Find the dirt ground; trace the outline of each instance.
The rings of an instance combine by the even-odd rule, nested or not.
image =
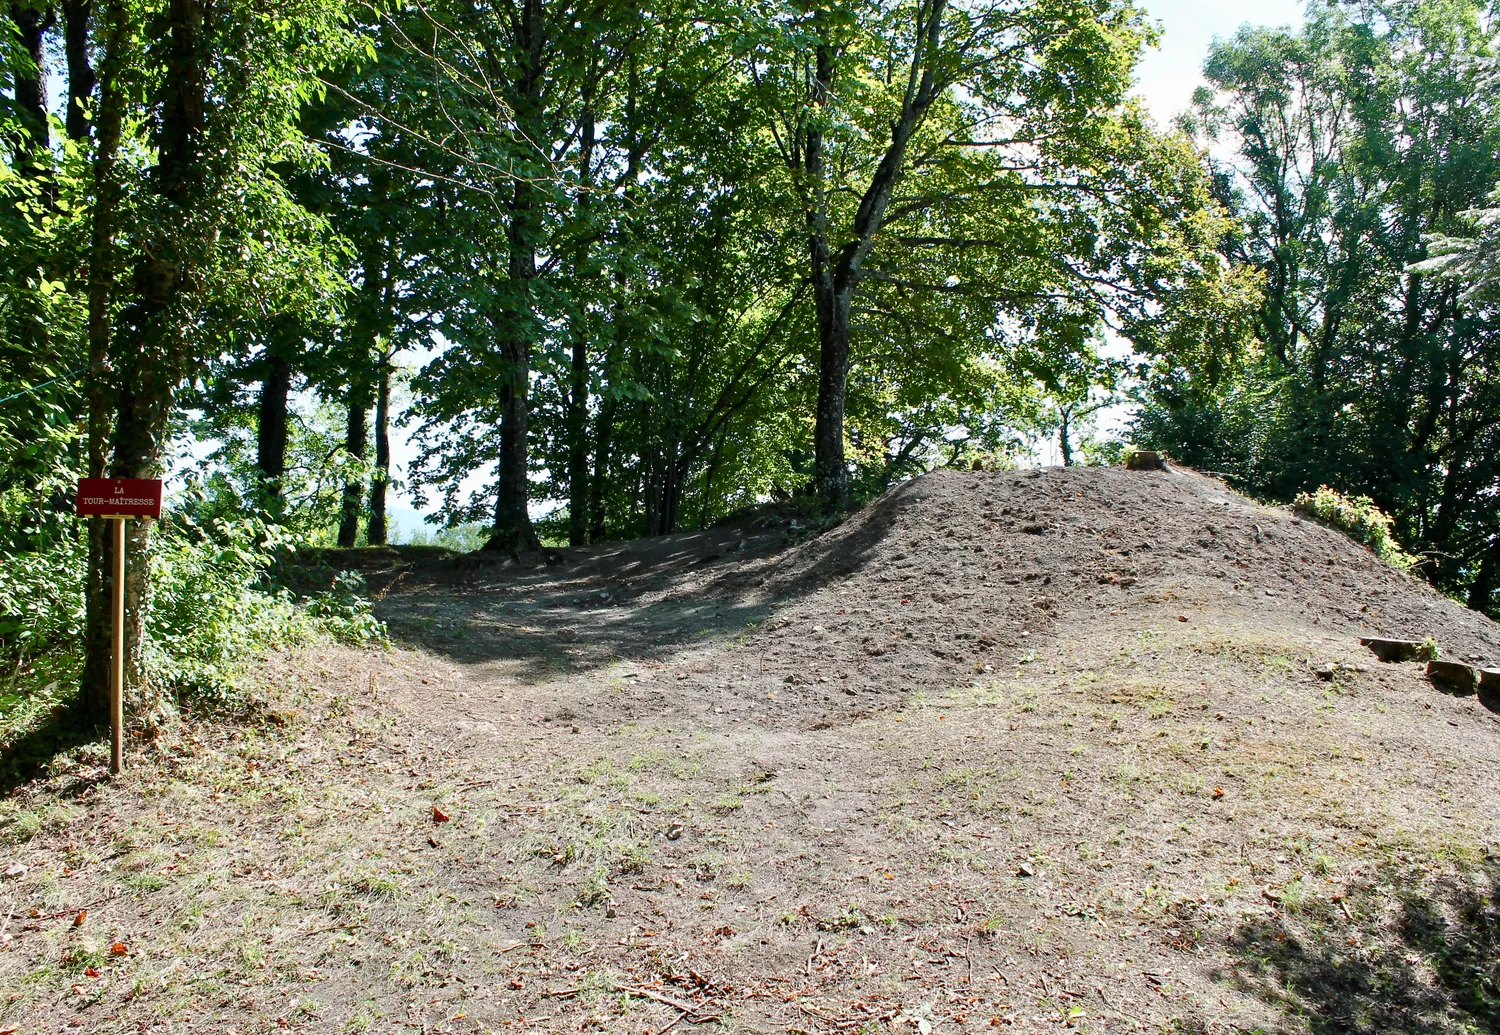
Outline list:
[[[1357,636],[1436,637],[1446,657],[1500,664],[1500,628],[1385,565],[1340,533],[1250,501],[1190,471],[1050,470],[935,474],[904,485],[828,533],[771,521],[575,551],[537,569],[431,550],[368,550],[335,558],[366,570],[395,645],[388,651],[331,647],[260,661],[268,702],[247,722],[203,718],[134,745],[127,777],[104,781],[98,750],[78,752],[0,804],[0,1032],[807,1032],[1500,1032],[1500,714],[1429,684],[1420,664],[1379,664]]]

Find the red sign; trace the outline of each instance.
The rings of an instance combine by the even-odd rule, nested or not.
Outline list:
[[[88,478],[80,480],[75,511],[78,515],[100,517],[160,517],[162,498],[162,481],[155,479]]]

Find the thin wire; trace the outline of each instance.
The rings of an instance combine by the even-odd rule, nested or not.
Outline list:
[[[0,399],[0,405],[4,404],[32,393],[67,378],[75,378],[88,370],[87,366],[66,374],[61,375],[45,382],[32,386],[10,396]]]

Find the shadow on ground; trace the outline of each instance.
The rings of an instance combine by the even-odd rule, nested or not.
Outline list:
[[[905,485],[829,534],[809,537],[810,529],[787,521],[758,521],[666,536],[557,551],[553,563],[520,566],[503,554],[481,552],[465,555],[404,547],[320,552],[308,566],[325,576],[342,566],[361,571],[377,601],[376,611],[397,643],[416,649],[436,650],[455,662],[474,664],[496,661],[512,664],[514,677],[524,682],[540,682],[582,673],[618,662],[648,663],[663,660],[692,645],[746,636],[767,617],[773,603],[812,592],[823,583],[856,572],[887,533],[906,503]]]
[[[1265,1002],[1287,1017],[1300,1018],[1314,1035],[1375,1035],[1379,1033],[1500,1032],[1500,861],[1490,859],[1480,866],[1434,882],[1420,883],[1391,872],[1374,884],[1350,893],[1342,905],[1323,901],[1291,916],[1279,914],[1243,924],[1228,941],[1236,962],[1217,976],[1228,985]]]
[[[55,758],[83,745],[98,742],[107,732],[80,714],[75,704],[58,704],[12,738],[0,744],[0,795],[8,795],[17,788],[45,775]]]

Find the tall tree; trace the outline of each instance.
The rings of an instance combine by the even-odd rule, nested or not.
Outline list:
[[[177,391],[216,348],[211,324],[199,314],[250,310],[269,303],[293,312],[332,287],[322,255],[323,225],[292,201],[274,165],[307,157],[294,120],[316,84],[314,73],[342,39],[337,5],[314,0],[289,8],[281,22],[268,22],[232,7],[209,9],[198,0],[167,0],[159,5],[103,4],[97,13],[103,27],[102,102],[96,142],[97,195],[92,213],[95,260],[90,301],[91,465],[115,476],[148,477],[159,474]],[[101,593],[108,556],[100,549],[93,558],[84,698],[103,700],[108,638]],[[136,668],[149,565],[137,562],[128,569],[126,642]],[[131,530],[131,549],[141,558],[149,551],[149,526],[137,523]],[[149,164],[128,178],[118,166],[140,156]]]
[[[1232,254],[1264,280],[1255,330],[1262,346],[1227,362],[1163,373],[1154,386],[1142,429],[1182,458],[1231,472],[1259,492],[1281,499],[1322,484],[1369,496],[1396,518],[1398,533],[1438,584],[1495,612],[1492,555],[1500,494],[1500,434],[1491,415],[1500,405],[1500,326],[1494,301],[1427,267],[1427,239],[1464,230],[1464,213],[1481,205],[1500,177],[1500,108],[1490,82],[1497,24],[1492,6],[1472,0],[1408,3],[1315,3],[1301,31],[1248,29],[1215,46],[1204,69],[1209,81],[1186,124],[1234,156],[1218,169],[1225,196],[1243,213],[1244,230]]]
[[[1158,205],[1155,188],[1166,179],[1188,184],[1195,163],[1152,143],[1152,132],[1121,105],[1138,52],[1150,36],[1141,13],[1127,2],[1108,0],[995,0],[958,6],[942,0],[914,0],[879,6],[829,3],[761,5],[743,63],[805,226],[807,276],[816,300],[817,390],[813,436],[815,489],[826,507],[847,503],[849,470],[845,447],[851,364],[857,361],[853,320],[873,283],[984,300],[990,310],[979,329],[992,327],[1003,309],[1047,311],[1050,296],[1070,296],[1074,314],[1136,311],[1142,292],[1150,237],[1173,232],[1162,219],[1180,199],[1175,188]],[[1012,272],[1032,264],[1031,292],[1005,290],[1016,278],[1001,276],[989,292],[960,274],[977,267],[969,252],[1010,252]],[[1126,221],[1112,219],[1099,202],[1114,190],[1134,199]],[[1020,228],[1028,224],[1054,248],[1050,255],[1027,247]],[[1006,266],[982,258],[996,274]]]

